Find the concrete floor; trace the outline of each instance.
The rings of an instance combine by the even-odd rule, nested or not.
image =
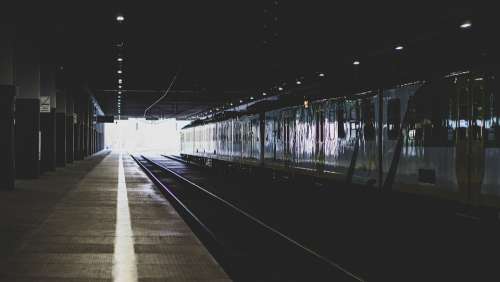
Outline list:
[[[43,175],[40,179],[16,181],[16,191],[0,191],[0,281],[230,281],[227,276],[177,213],[128,155],[113,152],[109,154],[102,153],[88,159]]]

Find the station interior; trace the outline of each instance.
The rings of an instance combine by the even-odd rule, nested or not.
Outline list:
[[[352,3],[266,0],[258,1],[225,1],[99,2],[13,4],[0,8],[0,281],[426,281],[500,281],[500,61],[499,18],[492,3],[422,3],[413,1]]]

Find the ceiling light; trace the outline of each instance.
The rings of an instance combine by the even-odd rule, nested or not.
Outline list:
[[[116,61],[122,62],[123,60],[124,59],[120,57],[116,59],[118,60]]]
[[[253,96],[249,98],[252,100],[255,98]]]
[[[278,86],[278,90],[281,91],[284,89],[280,86],[279,88]]]
[[[243,103],[243,100],[239,100],[240,103]]]
[[[233,103],[230,103],[230,106],[233,106]]]
[[[360,63],[360,61],[355,60],[353,63],[353,65],[359,65]]]
[[[122,70],[118,70],[117,72],[118,74],[122,74]]]
[[[324,77],[326,75],[323,73],[319,73],[318,76],[320,77]]]
[[[120,85],[117,87],[121,89],[123,87]]]
[[[219,108],[216,108],[216,111],[219,111]]]
[[[465,29],[467,29],[471,27],[472,25],[473,24],[469,21],[466,21],[460,25],[460,28]]]
[[[123,92],[119,91],[118,90],[118,94],[121,94]]]
[[[297,80],[299,81],[296,81],[297,86],[298,85],[301,85],[301,81]]]
[[[264,92],[263,91],[262,96],[266,96],[267,94],[268,93]]]
[[[124,16],[122,15],[118,15],[116,18],[117,21],[119,22],[123,22],[124,20]]]
[[[122,83],[122,79],[118,79],[118,83],[122,84],[120,83]]]
[[[404,47],[400,45],[398,46],[397,47],[396,45],[395,50],[398,50],[399,51],[404,49]]]

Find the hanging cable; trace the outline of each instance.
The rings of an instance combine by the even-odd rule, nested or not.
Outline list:
[[[158,103],[165,98],[170,91],[174,84],[181,70],[179,68],[179,70],[174,76],[171,81],[169,86],[163,95],[157,99],[154,103],[145,109],[144,114],[144,118],[146,118],[147,112]]]

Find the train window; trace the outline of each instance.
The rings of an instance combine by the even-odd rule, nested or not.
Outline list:
[[[343,103],[339,103],[338,105],[337,103],[337,117],[338,133],[337,131],[338,138],[340,138],[344,139],[346,136],[345,127],[344,129],[345,121],[345,116],[344,107]]]
[[[371,100],[367,99],[362,101],[362,122],[364,126],[363,127],[363,135],[365,140],[374,140],[375,138],[375,123],[374,125],[375,116],[374,105]]]
[[[401,106],[400,99],[398,98],[393,98],[388,101],[387,122],[388,136],[389,140],[393,140],[397,139],[398,136],[400,131],[401,115]]]

